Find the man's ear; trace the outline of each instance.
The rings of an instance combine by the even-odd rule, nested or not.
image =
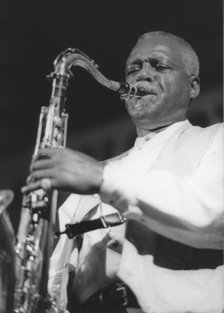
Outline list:
[[[197,76],[192,75],[192,76],[189,77],[190,85],[190,99],[192,100],[198,96],[200,92],[200,78]]]

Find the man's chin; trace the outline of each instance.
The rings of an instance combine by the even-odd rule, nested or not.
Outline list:
[[[138,102],[136,103],[129,104],[125,107],[127,107],[127,110],[132,119],[140,118],[145,115],[145,105],[141,104],[143,103]]]
[[[151,110],[153,112],[156,108],[157,107],[157,103],[155,101],[155,97],[147,95],[137,100],[135,99],[132,100],[127,103],[126,104],[127,111],[128,111],[131,116],[141,117],[148,114]]]

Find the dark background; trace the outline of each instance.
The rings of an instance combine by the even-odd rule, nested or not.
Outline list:
[[[9,209],[13,225],[17,228],[21,198],[19,189],[25,183],[32,152],[35,143],[39,113],[41,105],[48,105],[52,85],[44,77],[53,70],[53,60],[63,50],[69,47],[75,47],[80,49],[92,58],[100,67],[101,72],[108,78],[115,80],[124,80],[124,63],[138,36],[148,31],[155,30],[162,30],[171,32],[184,38],[191,43],[199,55],[201,63],[201,74],[202,102],[198,102],[198,108],[205,106],[210,113],[205,115],[201,109],[196,109],[192,117],[192,122],[205,126],[222,120],[222,0],[159,0],[155,1],[143,0],[75,0],[71,1],[45,0],[1,0],[0,5],[0,159],[0,189],[12,189],[15,193],[15,198]],[[78,138],[77,134],[90,134],[92,129],[101,127],[101,133],[104,126],[115,125],[118,121],[126,119],[126,112],[118,96],[113,92],[100,85],[84,70],[76,67],[74,71],[74,76],[70,81],[67,98],[67,110],[70,116],[69,131],[68,137],[72,147],[77,147],[74,138]],[[104,154],[89,152],[94,156],[100,158],[108,157],[116,152],[110,146]],[[88,152],[87,145],[83,150]],[[99,136],[96,141],[101,141]]]

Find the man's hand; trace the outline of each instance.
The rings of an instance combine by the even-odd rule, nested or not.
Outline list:
[[[22,193],[27,193],[34,190],[39,189],[44,187],[43,182],[47,180],[51,183],[51,187],[56,189],[82,194],[98,193],[102,180],[103,171],[104,165],[87,155],[80,152],[67,149],[63,149],[43,149],[39,151],[37,159],[33,161],[30,168],[31,172],[28,185],[22,188]]]

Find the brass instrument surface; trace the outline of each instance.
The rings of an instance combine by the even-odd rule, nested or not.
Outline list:
[[[14,308],[14,291],[16,275],[15,254],[14,246],[15,244],[15,237],[14,230],[11,223],[10,218],[7,212],[7,207],[13,199],[13,192],[10,190],[0,190],[0,313],[12,313]]]
[[[40,189],[23,196],[21,214],[17,237],[16,251],[17,259],[17,275],[15,297],[15,313],[45,313],[49,312],[54,313],[62,312],[57,305],[57,300],[50,295],[48,289],[48,278],[49,266],[55,238],[55,224],[57,212],[57,191]],[[132,93],[133,88],[126,83],[122,83],[107,79],[99,70],[97,65],[85,54],[77,49],[69,48],[59,54],[54,63],[54,72],[48,76],[52,81],[52,91],[49,106],[42,107],[40,112],[36,143],[33,155],[33,159],[38,158],[40,149],[49,148],[62,148],[66,146],[68,114],[65,112],[66,92],[69,80],[73,75],[71,68],[73,66],[78,66],[83,68],[88,72],[102,85],[123,95]]]

